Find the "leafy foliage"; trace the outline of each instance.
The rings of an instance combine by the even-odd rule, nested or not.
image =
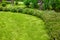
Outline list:
[[[60,0],[43,0],[44,5],[43,3],[43,9],[51,9],[56,10],[60,10]]]
[[[6,3],[2,3],[2,6],[5,7],[6,5]]]
[[[37,0],[31,0],[32,2],[32,3],[31,7],[34,8],[38,8],[39,7],[38,2]]]
[[[28,8],[30,4],[30,0],[25,0],[24,3]]]
[[[38,1],[36,0],[25,0],[24,3],[27,7],[36,8],[38,8]]]

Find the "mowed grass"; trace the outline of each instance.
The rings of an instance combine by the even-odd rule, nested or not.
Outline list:
[[[49,40],[49,36],[47,35],[44,23],[42,20],[34,16],[23,14],[18,13],[6,12],[0,12],[0,40]]]

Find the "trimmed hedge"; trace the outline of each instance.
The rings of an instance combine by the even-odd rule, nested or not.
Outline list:
[[[20,7],[15,7],[15,8],[14,7],[8,8],[7,7],[0,7],[0,11],[11,11],[11,12],[21,12],[25,14],[30,14],[31,15],[37,16],[40,17],[40,15],[41,14],[40,11],[36,9],[35,10],[30,8],[20,8]],[[36,10],[36,11],[35,11]]]

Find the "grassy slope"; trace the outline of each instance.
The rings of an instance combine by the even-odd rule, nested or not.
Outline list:
[[[0,12],[0,40],[48,40],[48,35],[46,33],[44,22],[42,20],[30,15],[22,14],[17,14],[19,13],[14,14],[10,12]]]

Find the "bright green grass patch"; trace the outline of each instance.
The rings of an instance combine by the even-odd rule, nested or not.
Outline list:
[[[9,12],[0,12],[0,40],[49,40],[49,38],[46,32],[44,22],[40,19],[36,17],[29,15],[24,14],[20,14],[16,13],[16,14]]]
[[[7,6],[8,8],[10,7],[19,7],[23,8],[27,7],[23,4],[14,5],[12,6],[12,4],[7,4],[6,8]]]
[[[15,4],[12,6],[12,4],[8,4],[5,6],[9,8],[10,7],[19,7],[24,8],[26,7],[24,3],[23,2],[19,2],[18,5]]]

